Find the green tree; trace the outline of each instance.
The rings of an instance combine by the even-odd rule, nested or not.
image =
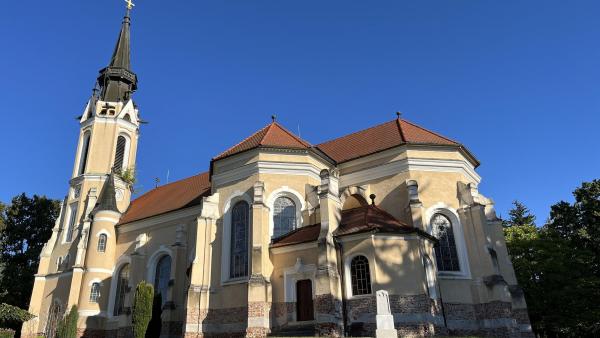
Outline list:
[[[522,203],[516,199],[513,203],[513,208],[509,212],[510,219],[504,221],[503,224],[505,227],[518,226],[535,226],[535,216],[531,214],[530,210]]]
[[[0,278],[0,301],[22,308],[28,308],[34,277],[38,266],[40,253],[43,246],[49,239],[53,225],[59,212],[59,202],[45,197],[35,195],[31,198],[21,194],[13,198],[9,206],[0,206],[0,264],[2,271]],[[20,327],[12,327],[19,331]]]
[[[56,333],[56,338],[76,338],[77,336],[78,310],[76,305],[73,305],[69,313],[62,319],[58,325]]]
[[[548,337],[584,337],[600,335],[600,288],[600,276],[598,268],[598,230],[600,226],[600,181],[596,180],[589,183],[585,183],[574,191],[575,203],[560,202],[552,206],[548,224],[538,229],[532,224],[535,220],[523,204],[516,202],[504,229],[507,245],[519,283],[524,289],[531,321],[534,330],[538,335]]]
[[[134,334],[134,338],[144,338],[152,315],[152,311],[154,292],[152,285],[144,281],[141,281],[136,288],[133,305],[132,321]]]

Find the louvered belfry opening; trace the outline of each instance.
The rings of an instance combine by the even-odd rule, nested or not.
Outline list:
[[[117,142],[115,158],[114,165],[113,169],[114,167],[115,172],[121,172],[123,168],[123,164],[125,152],[126,140],[124,136],[119,136]]]

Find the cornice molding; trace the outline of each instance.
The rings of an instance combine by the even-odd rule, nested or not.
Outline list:
[[[313,164],[307,163],[282,162],[268,161],[256,161],[234,169],[218,173],[212,175],[212,182],[215,187],[223,186],[229,183],[242,180],[255,174],[270,174],[293,175],[308,176],[320,182],[320,178],[319,174],[322,169]]]
[[[481,177],[476,173],[474,167],[465,160],[442,159],[407,158],[362,170],[340,176],[340,188],[349,186],[365,184],[370,181],[398,174],[403,172],[412,171],[449,172],[460,173],[468,177],[472,180],[477,183],[481,182]]]

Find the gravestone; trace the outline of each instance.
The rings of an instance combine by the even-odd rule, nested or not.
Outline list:
[[[394,327],[394,319],[390,309],[389,296],[387,291],[383,290],[376,291],[377,310],[376,321],[376,338],[398,338],[397,331]]]

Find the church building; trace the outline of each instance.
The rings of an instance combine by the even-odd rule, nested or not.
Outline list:
[[[463,144],[405,120],[399,115],[389,121],[319,144],[310,144],[274,120],[248,137],[231,138],[232,147],[207,160],[210,170],[151,190],[132,201],[132,180],[142,121],[133,96],[139,81],[130,64],[130,7],[124,18],[110,63],[98,73],[97,86],[79,120],[80,132],[69,187],[51,237],[42,250],[29,310],[36,317],[23,325],[23,337],[55,337],[57,321],[75,304],[79,310],[78,335],[85,337],[132,337],[132,301],[137,284],[144,280],[153,285],[156,296],[150,336],[157,337],[372,336],[384,337],[469,335],[513,337],[533,337],[523,293],[517,282],[504,240],[501,221],[495,214],[493,201],[479,192],[478,160]]]

